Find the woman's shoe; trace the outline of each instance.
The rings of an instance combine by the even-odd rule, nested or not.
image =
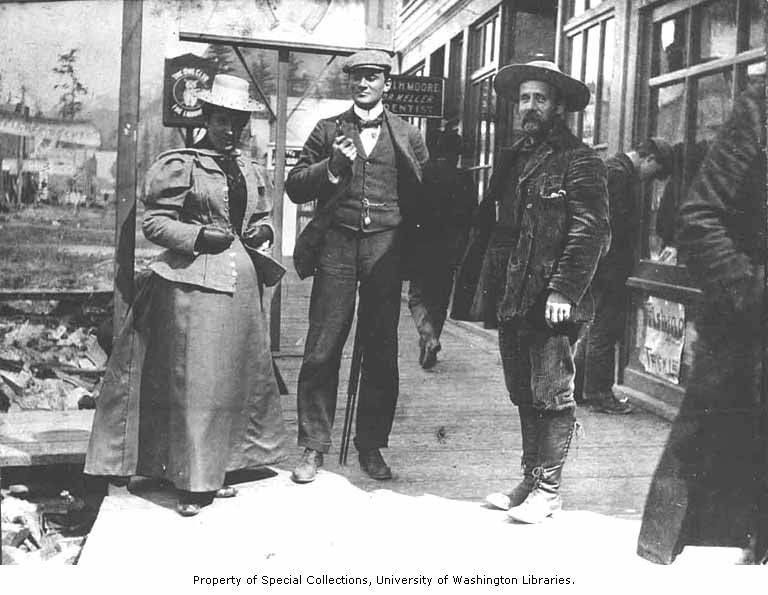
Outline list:
[[[190,517],[199,514],[202,507],[208,505],[212,502],[215,492],[192,492],[180,490],[177,506],[177,511],[181,516]]]
[[[201,506],[198,504],[177,502],[177,511],[181,516],[188,517],[194,516],[198,514],[201,510]]]
[[[224,486],[216,490],[214,498],[231,498],[237,496],[238,492],[237,488],[230,486]]]

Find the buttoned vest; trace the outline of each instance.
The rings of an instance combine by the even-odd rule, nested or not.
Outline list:
[[[398,227],[402,221],[397,191],[398,179],[395,150],[388,125],[385,121],[381,126],[377,141],[370,154],[366,157],[357,130],[352,134],[358,153],[353,165],[353,175],[346,192],[339,200],[335,214],[335,224],[351,229],[372,232]],[[366,215],[370,222],[366,225]]]

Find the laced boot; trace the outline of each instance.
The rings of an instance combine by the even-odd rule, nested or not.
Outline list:
[[[511,508],[508,513],[509,517],[519,522],[535,524],[543,521],[562,508],[562,503],[559,491],[563,466],[565,462],[575,427],[575,418],[573,408],[560,411],[544,411],[538,421],[538,433],[539,455],[538,465],[533,471],[534,487],[526,498],[519,506]]]
[[[518,407],[521,429],[523,453],[521,460],[522,481],[508,493],[496,492],[487,496],[485,500],[489,505],[502,510],[508,510],[513,507],[519,506],[526,498],[534,487],[533,470],[537,467],[538,449],[538,430],[537,419],[538,413],[531,407]]]

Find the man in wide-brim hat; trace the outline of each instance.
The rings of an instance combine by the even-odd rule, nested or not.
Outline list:
[[[601,158],[568,130],[562,117],[566,111],[579,111],[588,104],[590,95],[585,84],[562,73],[552,62],[535,61],[505,66],[498,72],[494,84],[496,92],[517,101],[521,130],[511,147],[501,153],[481,207],[481,220],[490,222],[489,238],[473,306],[473,315],[499,326],[499,342],[505,378],[511,400],[519,408],[523,445],[523,481],[510,491],[490,495],[487,500],[492,505],[509,511],[509,517],[521,522],[539,523],[561,508],[559,492],[561,474],[575,426],[573,346],[582,324],[593,316],[593,302],[589,287],[599,259],[610,240],[605,168]],[[500,213],[494,225],[494,211]]]

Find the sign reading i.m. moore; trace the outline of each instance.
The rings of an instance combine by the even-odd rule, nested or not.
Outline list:
[[[445,79],[438,77],[432,77],[397,75],[392,75],[390,90],[383,96],[383,102],[390,111],[401,116],[429,118],[442,118],[444,107]]]

